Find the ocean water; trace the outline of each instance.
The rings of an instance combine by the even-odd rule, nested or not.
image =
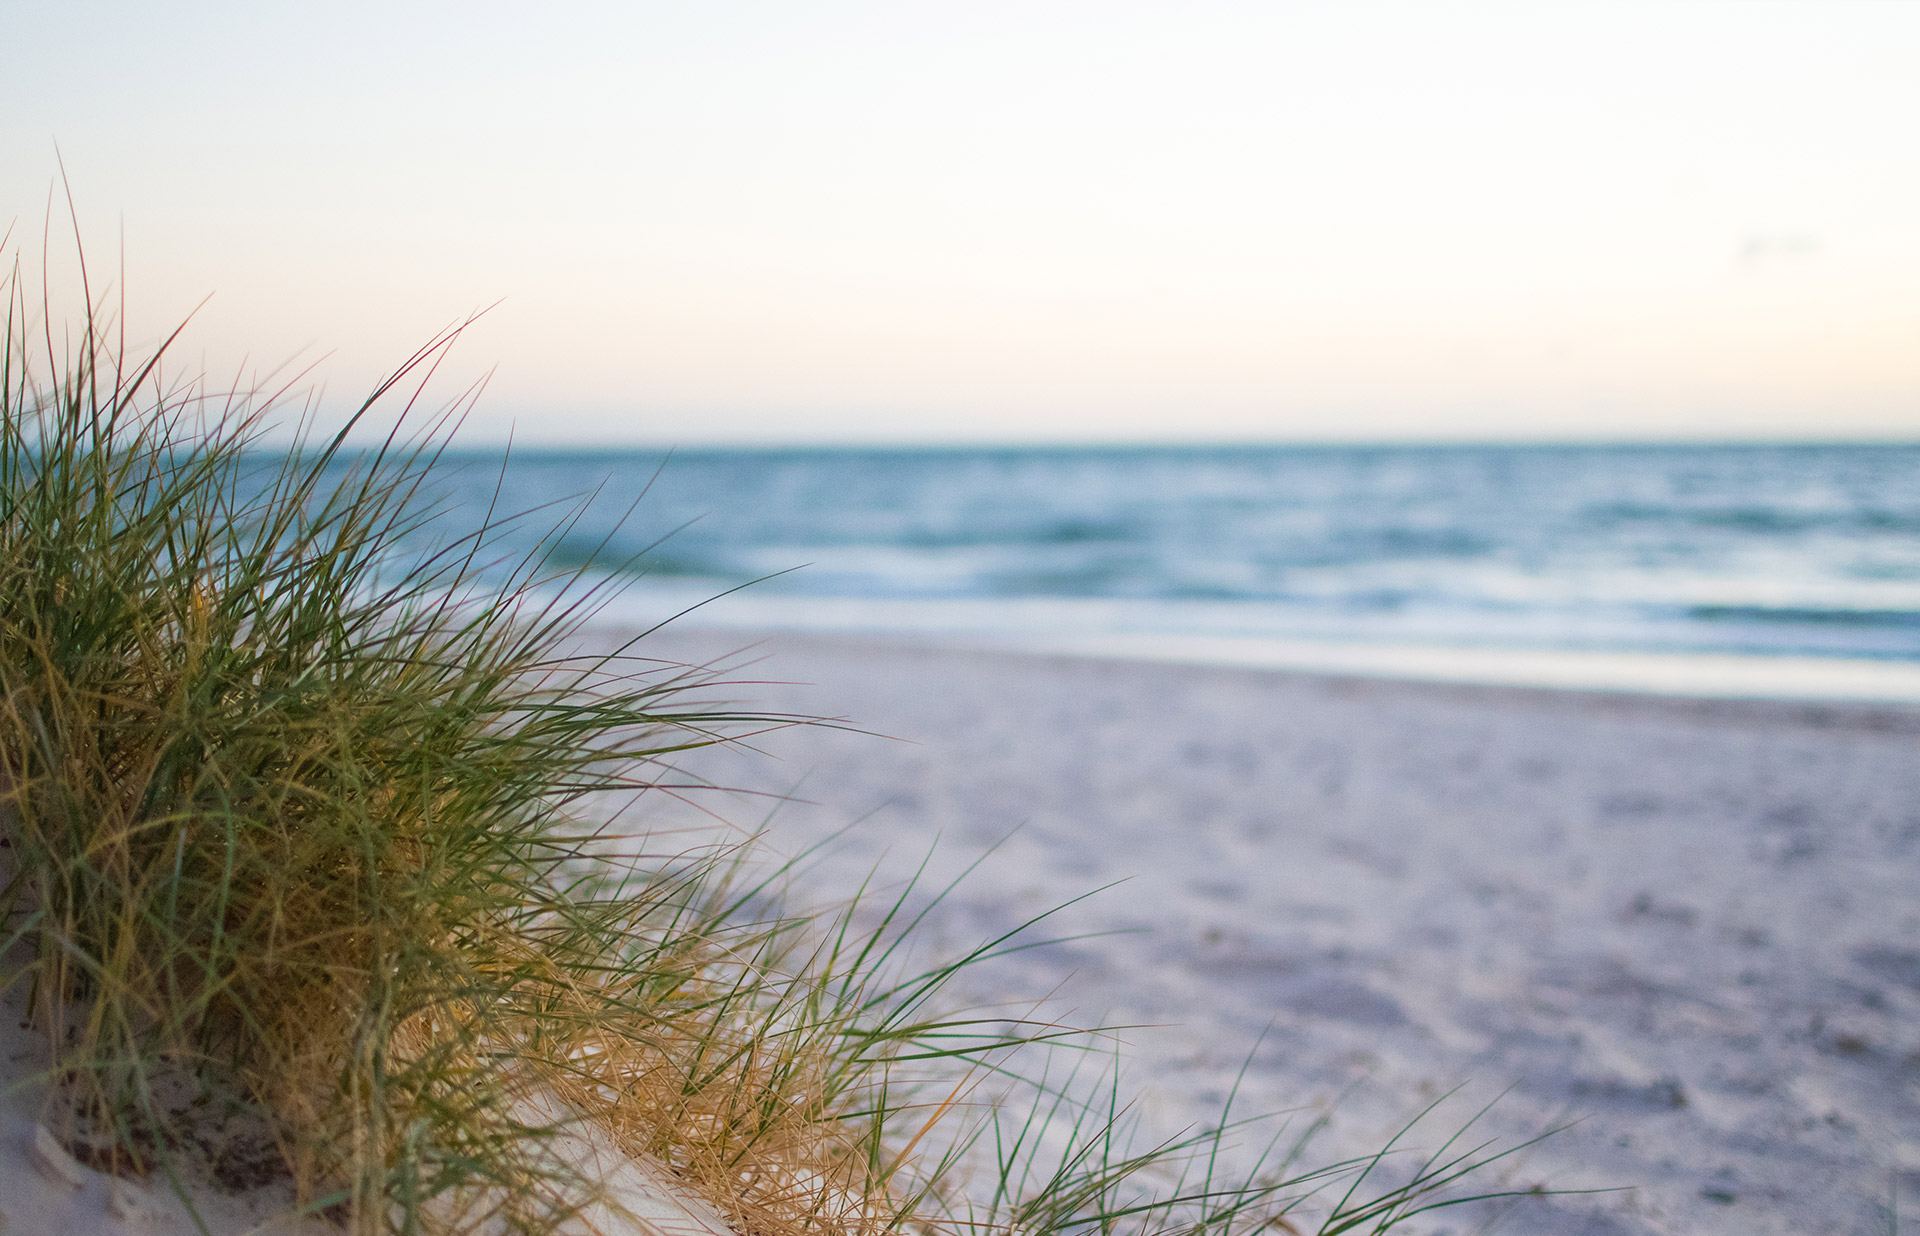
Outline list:
[[[453,454],[442,476],[441,534],[466,532],[492,512],[537,512],[500,530],[495,555],[526,553],[563,517],[572,522],[547,544],[553,563],[624,583],[609,613],[644,622],[699,604],[687,622],[856,631],[965,631],[997,635],[1216,638],[1520,652],[1617,652],[1920,663],[1920,445],[1221,447],[637,450]]]

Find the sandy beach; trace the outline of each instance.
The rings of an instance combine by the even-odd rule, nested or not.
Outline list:
[[[1505,1094],[1475,1129],[1510,1142],[1571,1119],[1576,1125],[1518,1156],[1496,1178],[1508,1187],[1620,1190],[1516,1204],[1500,1231],[1609,1234],[1885,1232],[1894,1189],[1907,1210],[1920,1203],[1920,715],[1893,706],[1706,700],[1399,681],[974,650],[892,641],[684,629],[651,636],[648,655],[702,662],[730,656],[741,700],[844,720],[855,729],[798,728],[763,736],[757,753],[710,753],[693,766],[728,787],[790,795],[707,800],[744,826],[769,815],[768,844],[790,854],[854,824],[806,869],[806,897],[846,897],[875,865],[897,880],[932,853],[925,887],[979,865],[927,924],[936,946],[958,949],[1095,888],[1122,882],[1049,920],[1049,936],[1093,936],[997,960],[969,995],[1017,1004],[1055,994],[1051,1008],[1079,1022],[1138,1025],[1119,1036],[1149,1127],[1169,1134],[1214,1114],[1245,1059],[1240,1111],[1334,1106],[1314,1158],[1370,1153],[1432,1097],[1464,1087],[1412,1141],[1430,1147],[1486,1101]],[[1419,1231],[1476,1230],[1484,1213],[1439,1212]]]

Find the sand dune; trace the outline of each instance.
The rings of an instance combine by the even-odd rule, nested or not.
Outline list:
[[[1370,1152],[1427,1099],[1465,1087],[1413,1141],[1427,1145],[1504,1090],[1481,1130],[1515,1141],[1570,1115],[1581,1122],[1512,1160],[1499,1183],[1622,1191],[1521,1202],[1505,1216],[1503,1232],[1806,1234],[1885,1231],[1890,1190],[1920,1203],[1920,711],[1853,705],[1710,701],[1371,680],[778,635],[736,660],[737,695],[759,705],[848,718],[858,729],[798,728],[762,736],[759,752],[710,753],[695,766],[731,787],[787,793],[768,827],[771,847],[790,854],[865,816],[809,866],[801,894],[825,903],[849,895],[876,863],[895,880],[932,852],[927,886],[980,865],[927,922],[930,948],[964,947],[1100,885],[1124,882],[1057,915],[1047,931],[1081,938],[1001,959],[973,976],[972,999],[1020,1004],[1041,998],[1077,1021],[1138,1024],[1120,1036],[1149,1127],[1169,1133],[1213,1116],[1246,1059],[1242,1111],[1337,1104],[1316,1152],[1323,1159]],[[11,1232],[187,1231],[177,1206],[154,1187],[135,1199],[150,1215],[117,1215],[110,1181],[93,1173],[67,1185],[33,1156],[33,1114],[17,1094],[0,1128],[0,1194]],[[670,631],[649,641],[653,655],[708,662],[751,643],[735,632]],[[214,1197],[215,1231],[246,1231],[265,1212]],[[746,794],[706,802],[749,826],[767,813],[769,799]],[[662,798],[647,818],[657,825],[712,826]],[[1419,1231],[1470,1230],[1484,1216],[1445,1211]],[[16,1074],[28,1047],[9,1021],[5,1049]]]

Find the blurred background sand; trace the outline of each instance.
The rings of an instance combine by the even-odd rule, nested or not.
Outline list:
[[[670,630],[648,638],[649,654],[703,662],[732,655],[741,699],[846,721],[859,729],[801,727],[762,736],[758,752],[706,753],[690,763],[724,785],[791,796],[704,801],[743,826],[766,816],[770,848],[792,855],[853,824],[807,865],[801,893],[828,902],[850,895],[876,866],[887,885],[927,860],[924,889],[980,864],[931,915],[931,941],[963,949],[1090,890],[1121,881],[1036,928],[1039,938],[1101,934],[1000,959],[974,977],[973,998],[1015,1006],[1034,999],[1081,1023],[1139,1025],[1119,1035],[1151,1127],[1168,1134],[1208,1117],[1250,1057],[1239,1111],[1334,1105],[1321,1155],[1368,1154],[1425,1100],[1465,1087],[1413,1141],[1427,1146],[1504,1091],[1478,1129],[1511,1140],[1570,1117],[1579,1123],[1518,1157],[1506,1178],[1518,1187],[1631,1189],[1520,1205],[1501,1230],[1566,1233],[1804,1233],[1884,1230],[1891,1186],[1920,1186],[1920,711],[1864,705],[1719,701],[1408,682],[974,650],[921,642]],[[1484,1216],[1442,1211],[1429,1230],[1474,1230]]]

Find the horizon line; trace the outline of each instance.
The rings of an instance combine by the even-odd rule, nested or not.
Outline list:
[[[1920,448],[1920,432],[1909,436],[1807,437],[1771,436],[1767,437],[1469,438],[1405,438],[1037,439],[938,439],[830,438],[784,439],[527,441],[491,436],[463,440],[456,434],[442,448],[452,453],[510,451],[516,454],[567,454],[623,452],[712,453],[869,451],[874,452],[1073,451],[1094,452],[1272,450],[1329,451],[1376,450],[1490,450],[1801,449]]]

